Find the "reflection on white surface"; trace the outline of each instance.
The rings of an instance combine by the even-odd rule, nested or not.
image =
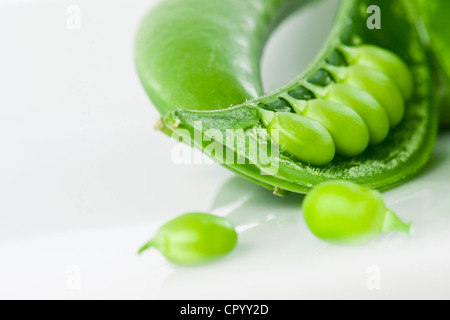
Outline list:
[[[139,19],[154,1],[147,0],[121,1],[77,1],[82,13],[82,27],[76,31],[66,29],[66,4],[53,2],[29,7],[7,7],[0,10],[0,36],[4,50],[0,50],[0,87],[5,88],[0,96],[0,176],[0,298],[187,298],[387,298],[450,297],[450,201],[450,134],[441,136],[429,166],[418,178],[385,194],[387,204],[404,220],[414,222],[416,236],[411,240],[400,234],[385,235],[364,247],[339,247],[320,242],[309,233],[301,219],[301,194],[282,199],[218,166],[176,165],[169,161],[174,143],[151,127],[157,114],[145,95],[135,74],[133,62],[133,39]],[[182,213],[193,210],[210,212],[229,217],[240,229],[240,245],[231,255],[216,263],[196,268],[184,268],[171,265],[155,250],[138,257],[135,251],[167,220]],[[326,27],[314,28],[314,24],[323,25],[324,14],[331,18],[336,2],[332,0],[316,11],[306,12],[287,23],[271,42],[263,63],[266,90],[270,90],[287,81],[278,70],[297,72],[305,67],[327,33]],[[302,32],[295,41],[286,41],[294,30],[314,30],[318,33]],[[278,59],[286,50],[300,57]]]
[[[388,205],[405,220],[414,222],[416,234],[412,240],[398,233],[381,236],[367,246],[341,247],[320,242],[309,233],[301,218],[302,195],[292,195],[285,199],[272,196],[266,191],[237,177],[225,179],[215,196],[211,206],[212,212],[224,214],[238,226],[253,226],[240,232],[239,246],[231,255],[213,264],[194,268],[188,268],[171,265],[155,250],[137,258],[135,251],[165,220],[150,222],[140,226],[102,228],[75,231],[23,240],[18,240],[0,245],[1,264],[0,269],[0,297],[89,298],[222,298],[226,299],[275,298],[450,298],[450,255],[448,249],[450,245],[450,216],[447,197],[450,191],[450,134],[440,138],[433,160],[439,159],[417,179],[385,194]],[[73,281],[81,285],[72,289]]]

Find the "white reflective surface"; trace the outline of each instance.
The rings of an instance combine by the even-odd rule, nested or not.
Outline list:
[[[80,14],[80,28],[68,29],[68,4],[56,1],[1,6],[0,14],[0,177],[0,298],[273,298],[450,298],[450,134],[441,136],[429,167],[416,179],[384,195],[388,204],[402,219],[414,221],[416,235],[413,240],[394,234],[382,237],[364,247],[337,247],[320,242],[309,233],[301,218],[302,196],[294,195],[281,199],[216,165],[175,165],[170,158],[175,143],[152,128],[157,113],[142,90],[133,66],[133,39],[140,18],[154,1],[150,0],[118,1],[76,1]],[[240,227],[240,244],[231,255],[216,263],[198,268],[183,268],[169,264],[155,250],[137,258],[136,251],[166,220],[188,211],[206,211],[226,216]],[[284,25],[271,41],[263,63],[264,86],[269,91],[284,83],[306,67],[327,34],[336,4],[333,0],[317,9],[300,14]]]

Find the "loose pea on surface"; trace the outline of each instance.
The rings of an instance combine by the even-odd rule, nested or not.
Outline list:
[[[320,185],[309,194],[305,199],[303,206],[303,210],[305,221],[312,233],[319,238],[328,242],[340,244],[360,244],[365,243],[373,239],[379,234],[394,231],[402,232],[411,236],[411,226],[404,223],[391,211],[386,208],[384,201],[380,193],[374,190],[368,189],[356,184],[344,181],[337,181],[335,182],[327,182]]]
[[[290,154],[302,161],[318,166],[325,165],[332,161],[335,155],[335,145],[329,132],[318,122],[297,114],[291,113],[275,113],[262,110],[261,114],[263,122],[266,126],[273,140],[279,145],[281,150]]]
[[[139,254],[148,249],[153,247],[162,253],[171,262],[182,265],[193,265],[206,263],[219,258],[231,252],[234,248],[238,240],[238,236],[233,225],[227,219],[210,214],[202,213],[187,213],[172,220],[163,225],[157,232],[154,238],[148,242],[139,250]]]
[[[315,120],[320,123],[330,132],[335,144],[337,153],[343,156],[355,156],[363,152],[368,147],[369,141],[369,131],[363,119],[352,109],[345,105],[320,99],[315,99],[309,101],[303,113],[305,117]]]

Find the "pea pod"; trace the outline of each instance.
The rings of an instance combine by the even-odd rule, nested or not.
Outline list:
[[[144,87],[163,117],[164,132],[170,135],[175,131],[188,142],[205,152],[210,149],[212,131],[225,137],[229,130],[239,131],[245,148],[240,148],[236,139],[214,139],[220,146],[210,156],[234,172],[282,195],[287,191],[306,193],[323,181],[334,180],[352,181],[368,187],[382,190],[390,188],[415,175],[429,159],[437,133],[438,112],[435,101],[434,70],[431,66],[427,50],[416,27],[416,21],[406,0],[342,0],[331,32],[321,51],[305,72],[285,86],[267,95],[263,95],[261,88],[259,61],[266,40],[274,28],[292,11],[306,2],[299,0],[255,0],[251,1],[231,0],[165,0],[145,18],[138,35],[136,46],[137,69]],[[290,150],[296,150],[306,141],[293,139],[275,142],[282,146],[280,154],[272,154],[272,162],[276,163],[277,171],[269,170],[253,142],[260,141],[260,132],[267,132],[267,125],[261,120],[263,111],[290,113],[308,117],[305,107],[317,99],[327,99],[327,93],[333,85],[346,85],[364,91],[366,105],[362,107],[361,99],[329,100],[351,109],[360,116],[352,125],[363,119],[372,145],[338,153],[330,162],[324,164],[323,157],[303,159]],[[372,5],[380,6],[383,17],[381,30],[367,29],[368,14],[362,9]],[[311,119],[328,129],[344,126],[332,117]],[[375,54],[357,53],[365,46],[378,49],[394,59],[381,58]],[[224,155],[230,152],[246,160],[244,164],[227,162]],[[344,49],[349,47],[361,58],[362,64],[349,58]],[[365,77],[367,73],[376,74],[387,85],[371,82]],[[402,65],[408,69],[401,78],[391,78]],[[373,113],[377,109],[378,121],[368,121],[369,107]],[[270,127],[268,141],[262,140],[262,144],[271,144]],[[208,139],[192,139],[197,134]],[[346,77],[356,73],[359,77]],[[386,113],[379,111],[380,104]]]

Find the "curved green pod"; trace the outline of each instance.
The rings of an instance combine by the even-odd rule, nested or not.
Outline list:
[[[265,41],[277,24],[296,7],[310,0],[245,0],[164,0],[143,19],[137,38],[136,53],[137,69],[143,85],[158,110],[163,114],[170,110],[177,109],[206,110],[223,109],[241,103],[247,99],[256,98],[262,94],[262,86],[260,78],[260,61]]]
[[[259,74],[259,61],[267,36],[288,13],[306,2],[298,0],[165,0],[145,18],[139,32],[136,44],[136,61],[139,74],[144,87],[163,117],[164,133],[180,136],[187,142],[200,149],[232,171],[282,195],[288,191],[305,193],[323,181],[344,180],[356,182],[367,187],[383,190],[393,187],[416,174],[429,159],[437,133],[438,112],[435,100],[435,76],[431,67],[427,50],[416,27],[416,21],[406,0],[342,0],[333,28],[321,51],[305,72],[285,86],[267,95],[262,95]],[[405,113],[398,125],[391,129],[386,139],[377,145],[371,145],[361,154],[351,157],[337,156],[324,166],[304,162],[283,151],[270,153],[270,164],[258,151],[261,147],[274,146],[261,119],[262,110],[281,112],[301,112],[307,100],[315,99],[314,87],[325,87],[334,83],[333,70],[348,65],[338,50],[343,46],[372,45],[396,54],[408,67],[414,84],[411,99],[405,101]],[[382,13],[382,26],[380,30],[367,28],[367,8],[372,5],[378,5]],[[234,133],[233,139],[228,139],[227,134],[232,129]],[[231,153],[234,161],[228,161]],[[194,139],[200,135],[204,139]],[[211,148],[212,140],[216,145]]]
[[[424,29],[421,31],[427,34],[427,45],[432,53],[433,59],[437,69],[441,76],[437,85],[440,85],[439,96],[438,96],[441,109],[440,121],[442,127],[450,128],[450,37],[448,17],[450,13],[450,1],[446,0],[435,0],[431,1],[423,0],[411,0],[411,4],[416,14],[424,24],[420,26]]]

